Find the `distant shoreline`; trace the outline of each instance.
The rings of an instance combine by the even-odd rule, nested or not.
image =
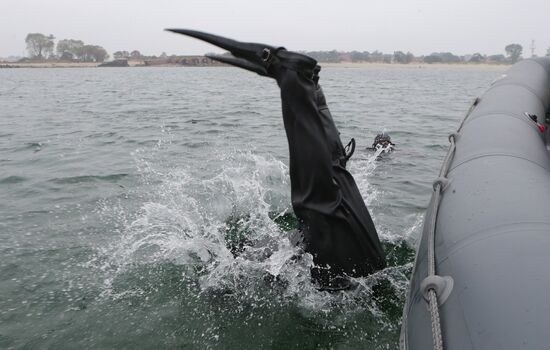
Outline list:
[[[504,70],[512,65],[506,64],[470,63],[435,63],[431,64],[420,62],[412,62],[408,64],[369,62],[342,62],[336,63],[320,62],[321,67],[326,68],[405,68],[415,69],[416,68],[430,69],[437,68],[459,68],[482,69],[487,69]],[[26,63],[10,62],[0,62],[0,68],[95,68],[99,66],[99,63],[89,62],[30,62]],[[157,65],[152,65],[147,67],[189,67],[193,68],[201,66],[186,66],[178,64],[161,64]],[[128,61],[129,67],[144,67],[143,61]],[[212,67],[220,67],[218,66],[209,66]]]
[[[321,67],[326,68],[395,68],[399,69],[408,68],[412,69],[419,68],[423,69],[446,68],[482,69],[489,69],[504,70],[512,66],[508,64],[471,63],[434,63],[430,64],[422,62],[412,62],[408,64],[391,63],[369,62],[341,62],[339,63],[320,63]]]

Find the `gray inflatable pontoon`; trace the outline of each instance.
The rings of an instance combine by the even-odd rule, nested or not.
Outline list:
[[[451,146],[438,179],[434,184],[434,191],[425,219],[423,234],[419,245],[404,312],[400,343],[402,349],[550,349],[550,166],[549,141],[550,57],[522,60],[513,66],[480,97],[476,100],[456,134],[450,136]]]

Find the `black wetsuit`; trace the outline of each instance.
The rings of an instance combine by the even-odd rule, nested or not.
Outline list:
[[[290,160],[291,195],[293,209],[300,221],[304,239],[304,248],[313,255],[316,266],[312,272],[314,278],[324,285],[329,285],[334,277],[344,275],[355,276],[364,276],[385,267],[385,257],[373,222],[353,177],[346,169],[346,153],[318,82],[317,70],[311,77],[308,72],[299,72],[283,67],[269,69],[276,79],[281,91],[283,118],[289,146]]]
[[[304,249],[313,255],[316,266],[312,272],[313,277],[325,288],[336,288],[345,287],[341,277],[350,276],[364,276],[385,267],[385,256],[374,225],[354,179],[346,169],[347,156],[318,82],[320,68],[315,60],[308,56],[263,44],[241,42],[215,35],[188,29],[169,29],[174,32],[193,37],[213,44],[231,52],[233,56],[208,56],[213,59],[267,76],[274,78],[280,86],[284,124],[289,146],[290,160],[291,195],[293,209],[300,222],[300,228],[302,232]]]

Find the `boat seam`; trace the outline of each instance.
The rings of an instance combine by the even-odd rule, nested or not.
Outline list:
[[[438,263],[441,264],[449,259],[453,255],[464,248],[473,244],[480,241],[493,238],[500,235],[506,235],[517,231],[517,229],[511,228],[503,232],[494,232],[483,235],[482,237],[472,238],[471,237],[477,236],[487,231],[492,231],[500,227],[507,226],[511,224],[501,224],[503,225],[498,225],[472,233],[469,237],[463,239],[458,241],[463,243],[458,247],[450,249],[449,253],[444,256]],[[520,226],[527,224],[534,224],[545,225],[550,226],[550,222],[538,221],[537,222],[531,221],[524,221],[526,222],[515,223],[511,225]],[[546,231],[544,227],[536,228],[526,229],[522,232],[544,232]]]
[[[488,153],[484,154],[479,154],[475,156],[469,158],[456,165],[449,169],[449,173],[453,171],[459,167],[465,164],[478,159],[488,157],[508,157],[521,159],[527,161],[536,165],[542,168],[548,172],[550,172],[550,169],[540,164],[539,163],[519,155],[500,153]]]
[[[542,97],[535,92],[532,88],[527,85],[525,85],[516,81],[510,82],[504,82],[500,83],[496,83],[492,86],[485,92],[484,96],[489,92],[499,87],[506,86],[516,86],[524,89],[529,92],[537,98],[541,103],[541,105],[545,105],[544,104]]]
[[[499,116],[503,116],[510,117],[515,119],[520,120],[535,130],[536,126],[531,120],[527,120],[527,118],[523,115],[520,116],[518,115],[506,112],[502,112],[496,111],[498,112],[492,112],[485,114],[478,115],[470,117],[470,120],[464,125],[467,125],[472,122],[478,119],[494,116],[494,117]]]
[[[546,71],[547,74],[550,75],[550,71],[543,65],[537,60],[535,59],[530,60],[535,63]]]

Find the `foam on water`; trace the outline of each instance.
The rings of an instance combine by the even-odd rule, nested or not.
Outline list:
[[[292,222],[288,168],[284,163],[276,159],[258,155],[251,151],[244,152],[236,151],[216,155],[210,162],[218,165],[208,177],[193,175],[193,166],[178,168],[167,172],[156,169],[155,163],[138,156],[136,160],[144,183],[155,184],[150,190],[150,197],[145,200],[137,212],[122,215],[118,207],[116,218],[123,223],[119,241],[105,248],[102,269],[106,271],[104,296],[116,298],[135,292],[130,290],[114,291],[112,285],[121,276],[141,265],[171,263],[186,267],[182,281],[190,279],[198,283],[201,291],[237,295],[243,303],[252,303],[264,289],[275,289],[281,299],[300,308],[305,315],[316,317],[320,314],[368,312],[376,317],[384,318],[383,312],[372,297],[373,287],[385,281],[394,289],[397,296],[404,295],[410,263],[390,267],[368,277],[355,279],[359,287],[352,291],[333,293],[319,291],[311,281],[310,269],[313,265],[312,256],[292,245],[289,239]],[[384,150],[379,149],[364,160],[353,160],[351,168],[368,204],[377,200],[378,191],[369,184],[368,178],[376,169],[376,160]],[[399,238],[390,234],[382,234],[382,239],[397,242]],[[392,302],[399,304],[399,297]],[[416,222],[410,229],[416,230]]]
[[[366,158],[358,159],[352,157],[349,166],[349,170],[352,174],[362,194],[364,200],[368,207],[374,201],[378,200],[379,191],[369,184],[368,178],[374,171],[377,165],[377,161],[383,153],[392,151],[392,146],[388,145],[387,147],[378,147],[370,154]]]

